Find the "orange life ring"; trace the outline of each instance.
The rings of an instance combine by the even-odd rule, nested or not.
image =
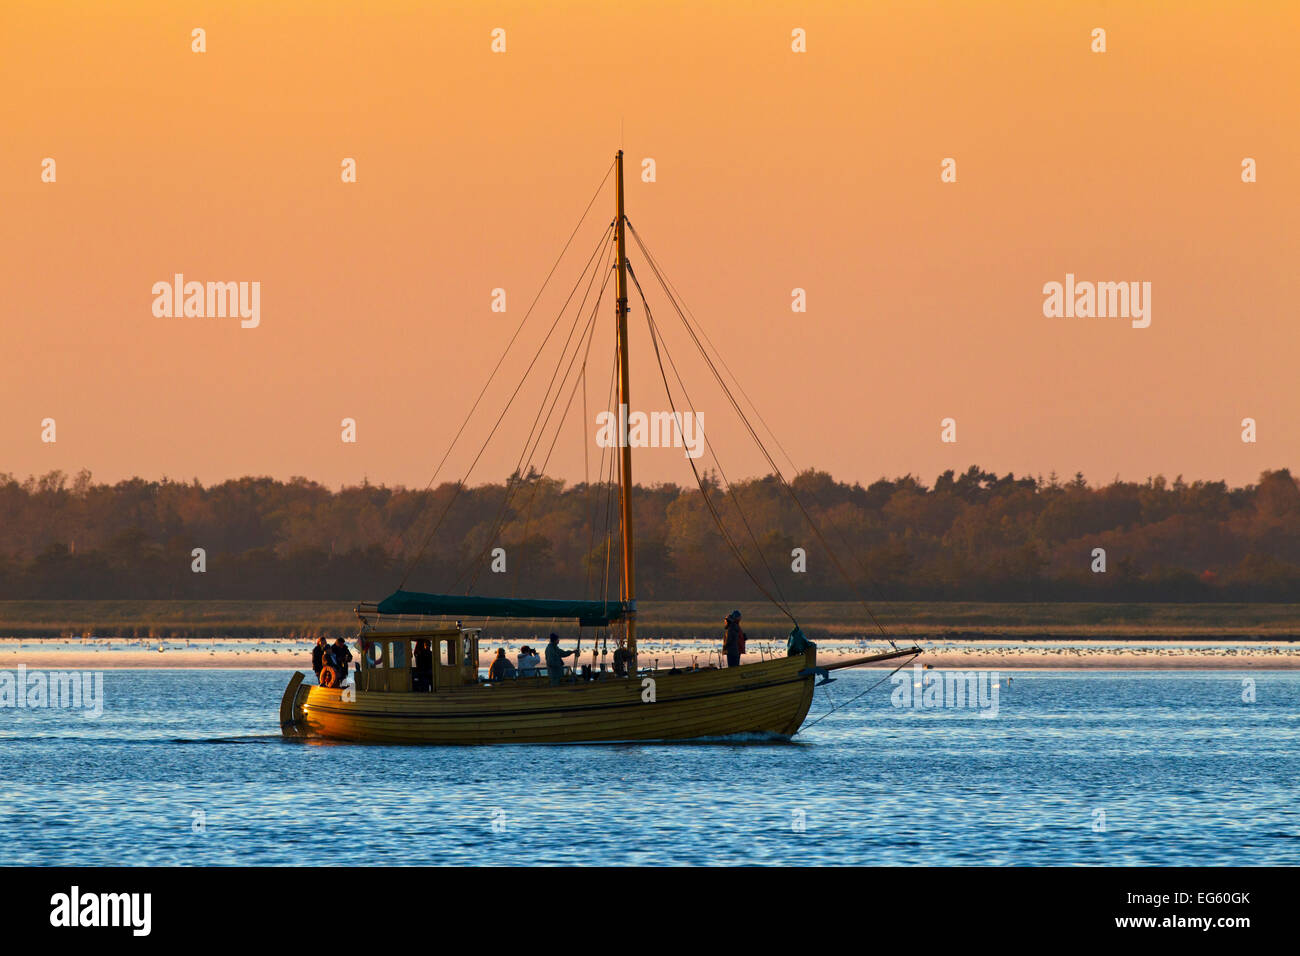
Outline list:
[[[339,675],[335,668],[331,665],[327,665],[322,668],[319,679],[321,687],[328,688],[338,687],[341,682]]]

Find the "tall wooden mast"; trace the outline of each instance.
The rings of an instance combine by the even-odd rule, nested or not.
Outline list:
[[[632,509],[632,493],[633,487],[631,450],[627,435],[630,410],[627,266],[626,260],[623,165],[623,152],[620,148],[616,155],[616,216],[615,225],[617,264],[617,327],[619,414],[621,534],[622,548],[622,599],[627,602],[629,609],[626,619],[627,649],[631,656],[631,672],[635,673],[637,654]]]

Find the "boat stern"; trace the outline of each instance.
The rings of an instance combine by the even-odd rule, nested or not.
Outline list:
[[[311,689],[310,685],[305,684],[305,674],[296,671],[290,679],[282,698],[280,709],[280,722],[282,734],[286,737],[295,738],[306,737],[308,733],[303,705]]]

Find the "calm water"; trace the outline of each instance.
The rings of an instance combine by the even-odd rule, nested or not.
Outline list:
[[[1284,673],[1016,672],[1009,688],[1003,675],[996,719],[971,710],[912,711],[893,708],[888,683],[787,743],[521,747],[449,749],[307,744],[280,739],[277,705],[289,671],[104,671],[105,713],[92,721],[74,711],[0,709],[0,864],[680,864],[1300,864],[1299,676]],[[829,687],[844,702],[884,674],[857,670]],[[1256,703],[1241,701],[1244,676],[1256,681]],[[810,721],[827,709],[825,690],[819,690]]]

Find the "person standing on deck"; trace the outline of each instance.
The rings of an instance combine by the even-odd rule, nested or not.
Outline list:
[[[414,653],[414,661],[415,665],[412,677],[412,690],[426,692],[432,690],[433,656],[432,649],[428,640],[421,639],[416,642]]]
[[[559,637],[557,633],[552,633],[545,651],[547,670],[551,685],[558,685],[561,681],[564,669],[563,658],[576,654],[576,651],[561,651],[558,643]]]
[[[724,619],[724,632],[723,649],[726,655],[728,668],[740,666],[740,659],[745,650],[746,636],[740,626],[741,613],[738,609],[733,611]]]
[[[319,684],[320,673],[325,663],[325,658],[328,648],[326,639],[323,635],[318,637],[315,645],[312,651],[312,668]]]
[[[328,656],[330,661],[338,672],[338,686],[342,686],[343,682],[347,677],[353,656],[347,647],[345,640],[341,635],[329,650]]]
[[[616,677],[627,677],[629,666],[631,662],[631,654],[626,645],[626,640],[618,637],[616,649],[613,655],[613,672]]]

